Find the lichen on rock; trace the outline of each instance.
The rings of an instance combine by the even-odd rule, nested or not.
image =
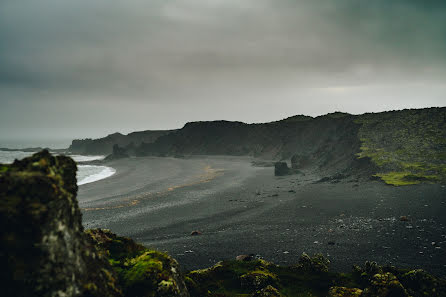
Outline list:
[[[121,292],[117,285],[116,275],[105,257],[99,254],[94,246],[84,234],[81,222],[81,215],[76,198],[77,187],[76,182],[76,164],[72,159],[64,156],[53,156],[45,150],[30,157],[9,165],[0,165],[4,169],[0,173],[0,222],[2,229],[0,240],[0,264],[2,268],[0,275],[0,283],[4,296],[121,296]]]
[[[86,232],[99,248],[102,253],[108,256],[110,263],[118,275],[119,283],[123,291],[125,296],[148,296],[159,297],[163,296],[176,297],[185,297],[189,296],[184,280],[179,268],[177,261],[164,253],[148,249],[143,246],[136,243],[129,238],[117,236],[108,230],[100,229],[86,230]]]

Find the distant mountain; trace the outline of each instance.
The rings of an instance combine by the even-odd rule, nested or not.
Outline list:
[[[272,160],[286,160],[292,158],[296,169],[312,168],[326,175],[351,175],[359,173],[380,178],[389,184],[398,185],[414,184],[422,182],[439,182],[446,183],[446,107],[440,108],[416,109],[354,115],[338,112],[313,118],[301,115],[270,123],[252,124],[225,121],[195,122],[187,123],[182,129],[167,131],[149,131],[133,133],[127,135],[113,134],[99,140],[74,140],[70,150],[81,153],[98,154],[109,154],[114,144],[122,146],[128,155],[138,156],[243,155]]]

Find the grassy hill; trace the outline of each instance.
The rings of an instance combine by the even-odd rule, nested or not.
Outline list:
[[[374,114],[366,114],[356,117],[355,122],[361,125],[358,135],[361,142],[360,152],[357,153],[358,158],[369,158],[380,168],[376,175],[389,184],[398,185],[416,184],[422,182],[437,182],[446,183],[446,108],[432,108],[428,109],[407,110]]]

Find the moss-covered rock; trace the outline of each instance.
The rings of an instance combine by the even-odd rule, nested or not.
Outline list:
[[[438,279],[429,274],[421,269],[415,269],[407,272],[400,276],[400,280],[411,296],[446,296],[446,288],[444,285],[445,282]]]
[[[328,294],[328,297],[359,297],[362,295],[363,291],[363,290],[357,288],[353,288],[341,287],[335,286],[337,287],[331,287]]]
[[[330,261],[322,255],[321,254],[317,254],[312,257],[305,253],[302,253],[301,257],[299,258],[298,263],[295,267],[296,269],[308,272],[315,273],[327,273],[329,270]]]
[[[282,297],[282,295],[277,289],[270,285],[268,285],[268,286],[254,293],[251,297]]]
[[[257,270],[254,270],[242,275],[240,278],[241,284],[242,287],[245,288],[258,290],[270,285],[276,285],[277,281],[277,276],[269,271],[265,270],[259,270],[261,269]]]
[[[110,263],[118,275],[119,283],[123,290],[125,296],[144,296],[151,297],[172,296],[185,297],[189,296],[183,277],[180,272],[179,266],[176,260],[164,253],[147,249],[143,246],[136,243],[129,238],[117,236],[108,230],[95,229],[85,231],[99,248],[102,253],[108,257]]]
[[[407,291],[396,277],[392,273],[388,272],[381,274],[375,274],[371,280],[370,286],[366,288],[363,292],[361,296],[366,297],[408,297],[409,295]]]
[[[0,223],[2,230],[0,237],[0,284],[3,296],[120,296],[121,292],[117,285],[117,276],[105,257],[97,252],[96,248],[84,233],[81,221],[81,215],[76,198],[77,187],[76,182],[76,164],[72,159],[62,156],[53,157],[48,151],[44,151],[9,165],[0,165]]]
[[[446,183],[446,108],[428,108],[379,113],[375,114],[365,114],[357,117],[355,121],[361,125],[358,135],[361,141],[360,152],[356,155],[360,158],[369,158],[379,168],[375,175],[388,184],[396,186],[412,185],[425,182],[436,183]]]

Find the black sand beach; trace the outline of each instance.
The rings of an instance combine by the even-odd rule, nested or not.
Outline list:
[[[422,185],[399,187],[388,186],[378,181],[360,182],[314,183],[319,177],[307,174],[282,177],[274,177],[273,168],[252,167],[250,158],[226,157],[195,157],[190,159],[158,158],[149,157],[117,160],[106,164],[118,170],[114,176],[97,182],[80,186],[78,197],[83,213],[83,223],[86,228],[108,228],[120,235],[128,236],[149,247],[168,252],[179,261],[184,269],[192,269],[208,267],[220,260],[231,259],[241,254],[257,254],[277,264],[294,264],[302,252],[313,253],[322,253],[330,259],[334,270],[349,271],[352,265],[371,260],[384,264],[389,263],[402,267],[419,267],[437,275],[446,276],[446,187],[441,185]],[[202,232],[201,236],[190,236],[193,230]],[[407,216],[407,221],[400,220],[400,216]]]

